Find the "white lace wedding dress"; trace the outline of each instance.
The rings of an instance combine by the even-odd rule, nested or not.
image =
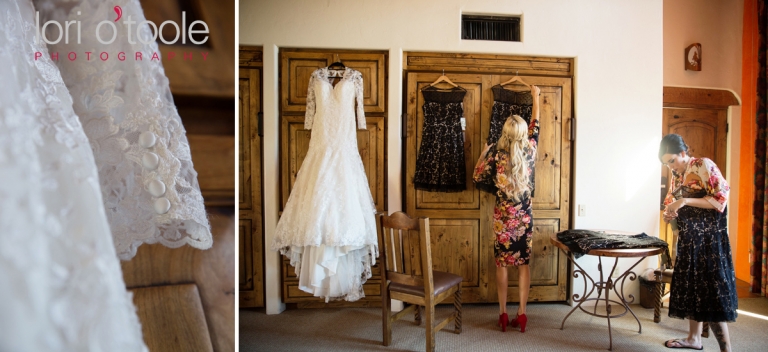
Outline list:
[[[211,247],[211,236],[183,128],[173,105],[161,64],[157,62],[66,60],[67,52],[102,51],[157,51],[157,44],[128,45],[122,32],[112,45],[93,44],[92,30],[117,5],[139,22],[145,19],[138,0],[35,0],[0,0],[0,147],[0,351],[146,351],[135,309],[123,280],[118,257],[130,259],[140,243],[160,242],[173,247],[188,243],[200,248]],[[83,45],[63,43],[50,46],[36,42],[36,9],[42,22],[53,18],[61,23],[76,18],[82,23]],[[58,63],[51,60],[49,54],[59,51]]]
[[[334,87],[327,77],[333,72],[324,67],[313,72],[309,82],[305,128],[312,130],[309,146],[283,213],[278,223],[272,249],[277,250],[289,258],[299,279],[299,289],[327,300],[339,300],[356,301],[364,296],[362,284],[371,276],[371,265],[375,265],[375,258],[379,255],[375,220],[375,208],[362,162],[357,147],[355,127],[355,109],[357,113],[357,128],[366,129],[363,107],[363,83],[361,73],[348,67],[344,70],[340,80]]]

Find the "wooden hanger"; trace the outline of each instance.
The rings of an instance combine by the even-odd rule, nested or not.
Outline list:
[[[436,80],[432,83],[431,82],[430,86],[434,86],[439,83],[442,82],[448,83],[454,87],[458,87],[458,85],[457,85],[451,81],[448,77],[444,75],[444,71],[443,69],[443,74]]]
[[[517,74],[520,71],[516,71],[516,75],[511,78],[511,79],[500,84],[502,86],[517,82],[518,83],[519,83],[526,86],[526,87],[530,88],[531,86],[522,80]]]

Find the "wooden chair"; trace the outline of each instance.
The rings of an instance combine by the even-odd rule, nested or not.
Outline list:
[[[381,292],[382,300],[383,346],[390,346],[392,338],[392,323],[409,313],[414,312],[416,324],[421,325],[421,313],[425,310],[426,322],[426,351],[435,351],[435,332],[440,330],[453,320],[455,324],[454,331],[458,335],[461,331],[461,284],[463,280],[461,276],[445,272],[433,271],[430,244],[429,219],[425,218],[412,219],[403,212],[397,212],[389,216],[383,213],[377,214],[377,229],[380,245],[382,246],[380,262],[382,266]],[[455,311],[449,316],[435,325],[435,306],[453,294]],[[408,307],[392,315],[390,298],[409,303]]]
[[[670,251],[670,258],[667,258],[666,254],[661,254],[661,265],[654,272],[656,283],[655,291],[654,322],[659,323],[661,319],[661,309],[663,305],[663,297],[670,292],[666,290],[667,284],[671,284],[674,271],[673,266],[666,267],[668,262],[675,264],[677,243],[677,231],[673,231],[669,224],[665,224],[662,218],[662,230],[661,234],[663,239],[669,244]],[[709,326],[707,322],[703,322],[702,337],[709,337]]]

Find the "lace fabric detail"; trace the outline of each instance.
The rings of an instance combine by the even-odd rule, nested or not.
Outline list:
[[[74,109],[80,119],[95,157],[106,211],[119,257],[124,260],[132,258],[141,244],[158,242],[173,248],[187,244],[200,249],[210,248],[212,244],[210,229],[184,129],[174,103],[161,61],[150,59],[154,53],[160,54],[156,42],[145,44],[139,38],[152,38],[151,30],[146,24],[133,33],[127,33],[126,26],[117,25],[116,41],[107,45],[100,43],[94,34],[100,22],[114,15],[113,8],[116,4],[122,8],[122,17],[140,23],[145,19],[138,0],[119,0],[108,2],[97,0],[36,0],[41,23],[52,19],[61,23],[78,20],[83,34],[79,46],[73,34],[69,43],[64,40],[48,47],[49,51],[59,53],[58,67],[74,101]],[[110,26],[101,26],[102,38],[109,38],[112,33]],[[48,26],[49,38],[56,38],[55,26]],[[77,60],[66,59],[69,52],[76,52]],[[115,57],[120,52],[125,53],[125,61]],[[143,60],[137,60],[136,53],[141,53]],[[102,52],[109,56],[105,60],[101,59]],[[87,60],[87,52],[92,52],[91,59]]]
[[[310,130],[313,124],[316,111],[316,96],[314,86],[315,82],[325,82],[332,86],[335,93],[335,87],[345,81],[352,81],[354,88],[354,98],[357,126],[358,129],[365,129],[367,128],[364,110],[364,103],[363,78],[360,72],[350,68],[346,68],[342,71],[330,70],[326,67],[315,70],[311,75],[308,87],[307,102],[305,116],[305,129]],[[338,76],[337,72],[341,72],[341,80],[334,85],[331,82],[328,77],[331,76]]]
[[[464,136],[461,126],[461,120],[464,114],[462,101],[467,90],[455,88],[447,91],[429,89],[435,87],[428,87],[422,90],[424,101],[422,109],[424,116],[421,141],[416,160],[416,168],[413,179],[414,187],[419,190],[435,192],[461,192],[466,190],[466,169],[464,157]]]
[[[0,1],[0,72],[4,83],[0,87],[0,244],[0,351],[148,351],[142,340],[140,325],[130,295],[126,291],[103,205],[94,157],[83,128],[72,108],[72,101],[56,66],[48,57],[46,47],[35,44],[35,10],[30,0]],[[34,60],[34,52],[42,52],[44,57]]]

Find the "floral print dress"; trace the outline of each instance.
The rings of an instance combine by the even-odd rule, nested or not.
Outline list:
[[[494,210],[492,227],[495,235],[494,246],[494,252],[495,262],[497,267],[529,265],[532,244],[533,222],[531,199],[532,188],[517,201],[512,197],[514,193],[506,174],[506,170],[510,163],[510,156],[505,150],[492,150],[477,166],[474,171],[473,178],[474,183],[484,183],[493,182],[498,189],[496,193],[497,198]],[[529,125],[529,146],[526,150],[526,160],[532,179],[539,133],[539,119],[533,119]]]
[[[679,229],[676,260],[671,284],[669,316],[674,318],[687,319],[702,322],[732,322],[736,320],[738,302],[735,285],[735,276],[727,228],[727,213],[726,204],[729,193],[729,185],[713,161],[706,158],[691,158],[683,175],[673,172],[670,191],[665,199],[665,206],[681,198],[703,198],[713,205],[716,209],[707,209],[690,206],[682,206],[678,211],[677,223]]]

